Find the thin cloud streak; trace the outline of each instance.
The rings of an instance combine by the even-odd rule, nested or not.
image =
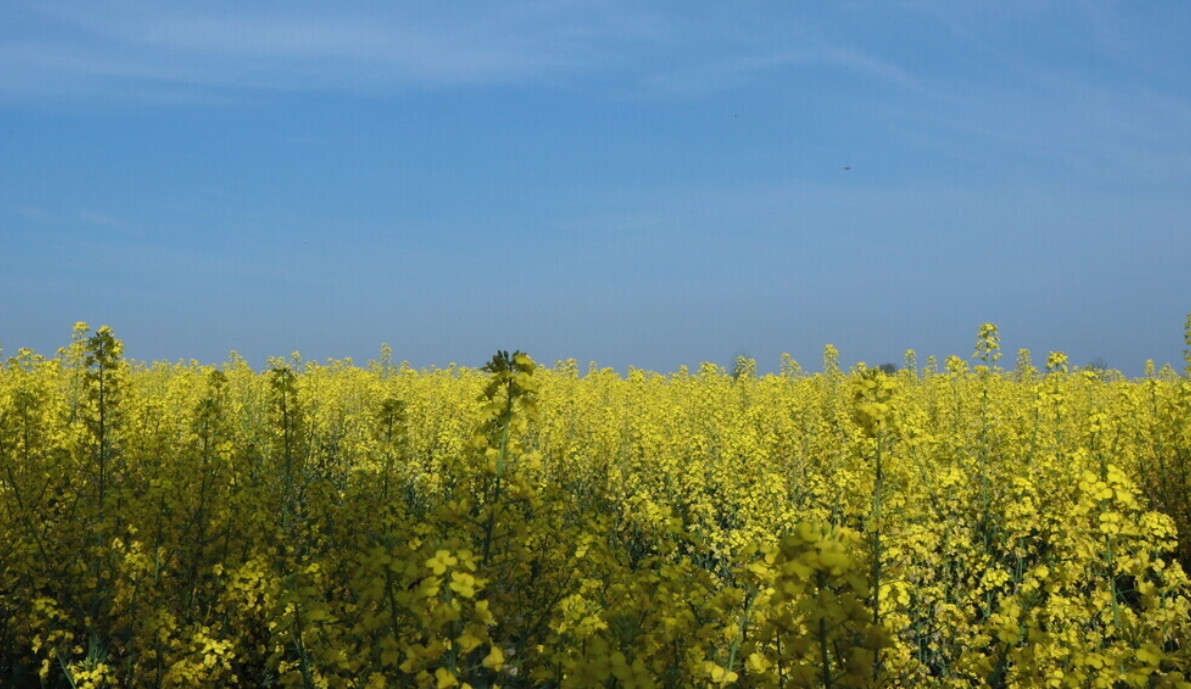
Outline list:
[[[388,7],[336,6],[334,13],[309,3],[289,3],[270,11],[234,4],[203,7],[133,2],[98,3],[21,3],[0,12],[0,19],[36,16],[41,31],[5,37],[0,57],[0,98],[33,98],[56,95],[137,93],[139,84],[205,90],[345,90],[373,92],[411,87],[548,82],[566,75],[596,78],[615,72],[646,87],[679,96],[696,96],[766,78],[787,67],[846,69],[932,98],[946,98],[951,86],[942,75],[923,74],[875,50],[859,48],[853,37],[860,16],[889,14],[889,7],[864,7],[829,18],[816,9],[760,21],[767,14],[717,9],[668,15],[616,3],[506,3],[495,9],[480,3],[435,10],[395,11]],[[944,2],[910,2],[895,7],[901,20],[913,25],[915,15],[937,24],[974,55],[982,55],[990,66],[1029,81],[1036,79],[1035,60],[1018,53],[1006,38],[1017,24],[1058,10],[1029,3],[983,3],[959,12]],[[1138,49],[1105,16],[1108,11],[1095,5],[1064,15],[1076,26],[1085,25],[1083,42],[1126,61],[1137,57]],[[828,31],[824,28],[840,18],[844,23]]]
[[[57,5],[50,9],[38,5],[36,12],[63,30],[29,38],[13,36],[0,51],[0,88],[12,95],[47,95],[56,91],[71,92],[91,81],[93,89],[119,92],[137,82],[169,83],[203,88],[335,90],[342,89],[387,89],[394,86],[493,83],[538,79],[551,71],[571,69],[600,57],[588,44],[603,39],[571,31],[553,33],[550,18],[521,27],[502,15],[458,23],[409,19],[389,13],[373,16],[345,14],[326,16],[296,8],[281,15],[236,11],[199,13],[188,7],[150,5],[125,7],[122,13],[96,11],[93,6]],[[94,80],[104,81],[104,90]]]
[[[312,5],[296,4],[271,13],[235,5],[198,11],[194,6],[129,3],[106,5],[67,3],[24,5],[25,11],[52,29],[7,38],[0,55],[0,97],[33,98],[52,96],[120,95],[170,86],[201,91],[289,90],[386,92],[394,89],[477,84],[550,83],[570,74],[596,80],[615,74],[674,95],[697,95],[747,82],[788,66],[847,68],[911,89],[922,85],[894,62],[847,45],[817,39],[810,19],[759,33],[740,17],[709,19],[644,11],[633,7],[579,2],[559,6],[523,3],[489,9],[479,5],[450,12],[400,14],[389,10],[367,13],[347,7],[332,14]],[[177,91],[168,91],[167,103],[178,98]]]
[[[853,71],[893,86],[932,96],[940,95],[928,89],[907,71],[895,63],[853,48],[824,43],[797,51],[745,56],[732,55],[687,68],[652,75],[644,82],[653,89],[668,94],[689,97],[703,96],[719,91],[744,85],[767,78],[782,70],[825,68]]]

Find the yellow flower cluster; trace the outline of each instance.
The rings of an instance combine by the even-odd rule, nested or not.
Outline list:
[[[829,687],[1191,687],[1191,382],[1167,367],[1132,382],[1111,371],[1079,369],[1055,351],[1040,372],[1023,350],[1013,370],[1001,370],[999,332],[990,323],[980,327],[972,365],[957,356],[918,367],[912,351],[902,369],[840,369],[838,351],[827,347],[821,373],[807,373],[787,355],[777,375],[759,376],[752,360],[665,375],[632,369],[626,375],[566,360],[546,369],[521,352],[498,352],[485,367],[418,370],[394,364],[389,349],[368,366],[277,357],[260,373],[235,354],[223,365],[129,363],[111,329],[77,325],[71,344],[48,358],[23,349],[0,365],[0,685],[56,687]]]

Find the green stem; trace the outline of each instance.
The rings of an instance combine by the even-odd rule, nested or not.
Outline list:
[[[747,629],[748,619],[752,604],[755,599],[756,594],[755,590],[749,592],[746,598],[745,605],[740,618],[738,628],[738,632],[730,648],[728,664],[726,669],[730,672],[732,671],[736,662],[736,658],[740,645],[743,641]]]
[[[828,640],[829,630],[826,618],[821,616],[818,622],[818,637],[824,688],[829,689],[835,684],[832,671],[830,650]],[[828,584],[825,573],[820,570],[816,574],[819,593],[827,589]]]
[[[878,425],[876,437],[875,469],[876,477],[874,495],[874,521],[872,570],[873,588],[873,610],[874,626],[879,627],[881,623],[880,598],[881,572],[881,533],[883,529],[882,519],[883,457],[883,427]],[[881,648],[874,648],[873,681],[876,682],[879,676],[881,665]]]
[[[502,425],[495,479],[492,498],[489,508],[487,521],[485,527],[485,537],[481,564],[488,565],[490,555],[492,539],[495,523],[497,509],[502,490],[502,482],[506,459],[512,402],[510,398],[508,412],[504,417]]]

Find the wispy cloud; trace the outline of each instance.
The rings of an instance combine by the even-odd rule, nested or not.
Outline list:
[[[19,4],[0,11],[0,23],[9,25],[0,54],[0,90],[11,96],[110,91],[118,94],[140,84],[185,86],[196,89],[352,89],[431,84],[478,83],[533,79],[592,60],[601,36],[574,29],[575,25],[596,27],[595,31],[612,31],[617,28],[522,4],[489,9],[479,5],[432,13],[395,8],[369,12],[339,7],[333,13],[316,4],[294,3],[272,12],[237,4],[176,5],[138,2],[94,3],[65,2],[52,4]]]
[[[819,41],[794,51],[784,49],[776,52],[745,55],[730,54],[705,57],[704,61],[674,69],[650,74],[644,83],[665,93],[686,96],[699,96],[729,88],[753,84],[781,72],[800,69],[811,70],[847,71],[898,87],[922,92],[927,89],[906,70],[894,62],[856,48]]]
[[[128,222],[124,220],[106,213],[89,209],[82,209],[76,214],[77,221],[86,225],[133,238],[144,239],[144,233]]]
[[[41,220],[49,218],[50,216],[49,212],[42,208],[38,207],[25,205],[17,208],[17,213],[23,218],[31,220]]]
[[[340,5],[294,2],[273,6],[235,3],[173,4],[134,1],[99,3],[65,0],[51,4],[16,2],[0,10],[0,65],[0,97],[160,95],[167,102],[188,93],[211,97],[250,90],[389,90],[394,88],[544,81],[566,78],[618,78],[676,94],[704,93],[746,82],[775,69],[792,65],[845,67],[905,86],[915,86],[913,77],[892,61],[846,43],[819,39],[805,18],[786,11],[780,21],[765,23],[765,11],[728,11],[712,4],[672,14],[616,2],[510,2],[497,5],[475,2],[420,7]]]

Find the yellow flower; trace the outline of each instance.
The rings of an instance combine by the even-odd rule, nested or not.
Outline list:
[[[434,557],[426,561],[425,565],[431,569],[435,575],[442,575],[450,568],[458,563],[458,559],[450,554],[450,551],[441,549],[436,552]]]

